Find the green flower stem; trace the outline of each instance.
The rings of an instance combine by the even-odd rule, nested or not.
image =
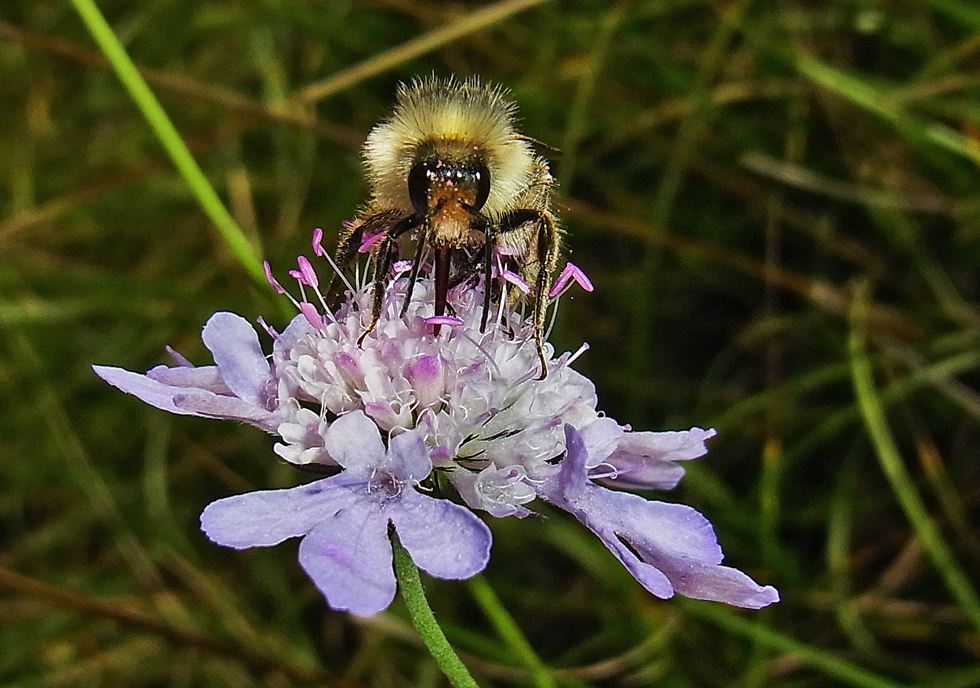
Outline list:
[[[530,670],[535,685],[539,688],[556,688],[557,684],[550,674],[546,666],[537,655],[520,630],[518,626],[502,604],[492,588],[482,576],[478,575],[467,581],[470,591],[497,632],[520,662]]]
[[[851,332],[849,338],[849,348],[851,371],[859,407],[882,469],[905,514],[950,592],[976,627],[980,630],[980,600],[935,525],[920,497],[911,478],[906,470],[894,439],[889,429],[881,401],[875,388],[871,364],[866,351],[864,330],[867,310],[867,284],[862,282],[857,289],[851,310]]]
[[[74,7],[134,101],[139,108],[208,216],[216,226],[226,244],[253,279],[263,287],[267,286],[259,255],[225,207],[216,192],[207,179],[166,114],[120,43],[93,0],[72,0]]]
[[[392,529],[391,535],[394,557],[394,567],[400,590],[412,621],[434,659],[455,688],[480,688],[450,645],[427,602],[418,569]]]

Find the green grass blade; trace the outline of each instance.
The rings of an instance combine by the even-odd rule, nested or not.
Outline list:
[[[859,407],[882,469],[905,514],[948,588],[972,623],[980,630],[980,600],[954,558],[952,553],[933,522],[915,487],[912,479],[906,470],[897,446],[888,426],[881,400],[875,388],[871,364],[866,351],[864,324],[867,303],[866,284],[861,283],[855,295],[851,315],[851,332],[849,338],[849,354],[854,387]]]
[[[491,586],[482,576],[478,575],[468,580],[468,585],[472,594],[500,636],[518,659],[530,670],[536,688],[553,688],[557,685],[549,673],[548,669],[531,646],[518,626],[502,604]]]
[[[137,105],[206,213],[235,257],[258,284],[266,285],[261,261],[259,255],[230,214],[198,165],[164,110],[144,80],[93,0],[72,0],[74,7],[134,101]]]

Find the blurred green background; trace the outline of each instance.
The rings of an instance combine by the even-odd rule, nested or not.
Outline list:
[[[596,381],[602,410],[639,430],[714,426],[720,433],[675,492],[660,497],[694,504],[714,522],[729,563],[780,589],[784,601],[761,613],[649,596],[587,530],[564,516],[493,522],[495,548],[486,576],[560,686],[913,686],[951,688],[980,685],[979,395],[980,331],[980,9],[970,0],[522,2],[269,0],[258,2],[101,0],[100,7],[238,223],[280,276],[305,252],[313,227],[324,227],[328,245],[367,196],[358,149],[370,127],[389,112],[396,83],[416,75],[478,75],[512,89],[525,133],[564,150],[554,165],[569,256],[591,276],[597,291],[564,299],[552,340],[560,351],[592,345],[575,366]],[[167,415],[108,387],[89,370],[93,362],[143,370],[166,360],[166,344],[201,364],[209,361],[198,334],[210,313],[225,309],[282,326],[288,313],[233,258],[67,0],[5,0],[0,8],[0,631],[0,685],[19,686],[444,686],[400,605],[367,621],[330,611],[296,564],[295,543],[239,553],[212,545],[196,528],[201,508],[220,496],[307,480],[272,459],[272,439],[252,427]],[[466,584],[427,580],[431,603],[482,686],[531,685],[530,675],[492,630]]]

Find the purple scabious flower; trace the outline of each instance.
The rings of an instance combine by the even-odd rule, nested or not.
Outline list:
[[[245,421],[279,438],[273,451],[286,462],[338,471],[334,476],[290,490],[262,491],[219,500],[205,509],[201,525],[212,541],[235,548],[274,545],[290,537],[301,537],[299,560],[332,607],[369,615],[387,607],[395,593],[387,531],[392,526],[418,565],[434,576],[457,580],[477,574],[487,563],[491,534],[472,509],[494,517],[527,516],[538,497],[568,512],[589,527],[647,589],[663,599],[675,593],[756,609],[779,600],[775,588],[759,586],[738,570],[720,566],[721,553],[709,521],[689,507],[652,501],[607,487],[671,490],[685,473],[680,463],[703,456],[714,431],[697,428],[676,432],[635,432],[598,412],[594,384],[570,366],[580,353],[557,356],[547,344],[548,375],[542,380],[532,324],[504,298],[482,332],[483,290],[468,283],[449,292],[449,316],[432,318],[433,280],[422,276],[407,307],[405,265],[386,289],[377,326],[364,336],[372,317],[372,286],[349,289],[338,308],[326,308],[311,263],[302,257],[293,275],[301,284],[300,312],[280,334],[272,330],[272,355],[264,355],[256,332],[241,316],[216,312],[204,328],[203,341],[214,357],[214,366],[195,367],[175,353],[176,367],[160,366],[142,374],[96,365],[95,371],[112,385],[169,412]],[[577,267],[566,268],[550,293],[556,298],[570,279],[591,288]],[[467,507],[440,498],[450,484]],[[306,300],[306,289],[314,290],[319,307]],[[520,288],[501,275],[503,288]]]

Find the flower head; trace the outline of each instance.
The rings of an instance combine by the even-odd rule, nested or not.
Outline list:
[[[370,286],[351,288],[337,309],[326,308],[313,267],[304,258],[293,273],[303,293],[298,314],[281,333],[273,332],[272,356],[263,355],[255,330],[240,316],[218,312],[205,325],[203,337],[216,365],[196,368],[176,354],[176,367],[155,367],[144,376],[117,368],[95,367],[97,373],[115,386],[169,412],[246,421],[280,438],[273,450],[291,464],[320,464],[340,473],[298,488],[250,493],[217,501],[204,510],[201,527],[217,543],[237,548],[274,545],[289,537],[301,537],[300,562],[333,607],[368,615],[386,607],[394,594],[388,528],[392,526],[421,569],[444,578],[466,578],[483,569],[489,552],[490,532],[470,508],[497,517],[527,517],[538,497],[570,512],[594,532],[648,590],[664,598],[675,592],[752,608],[778,600],[775,589],[761,587],[736,570],[718,565],[722,557],[709,522],[690,507],[653,502],[603,486],[670,490],[685,472],[679,463],[702,456],[714,431],[697,428],[679,432],[634,432],[598,412],[594,384],[570,366],[579,354],[555,356],[547,344],[548,376],[541,380],[532,322],[502,304],[483,328],[483,288],[467,283],[449,291],[449,316],[432,318],[433,280],[424,276],[414,285],[414,296],[406,305],[407,277],[399,270],[383,296],[379,320],[369,333],[374,295]],[[556,296],[573,280],[592,287],[575,266],[564,271]],[[441,498],[450,485],[469,509]],[[305,297],[308,288],[318,297],[319,308]],[[431,496],[415,489],[423,481]],[[512,282],[498,275],[505,291]]]

